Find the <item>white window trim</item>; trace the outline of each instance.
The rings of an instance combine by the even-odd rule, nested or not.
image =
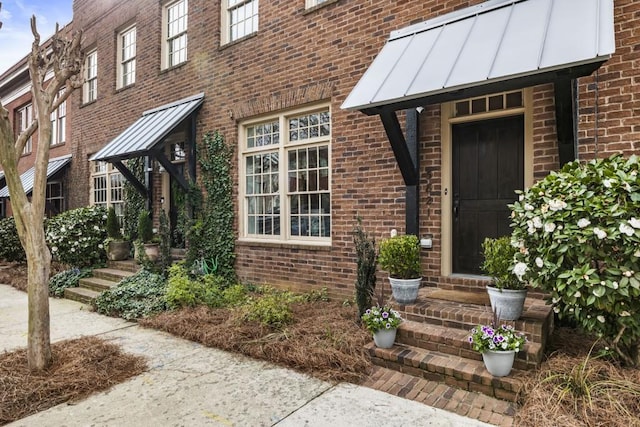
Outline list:
[[[33,103],[29,103],[18,109],[16,114],[20,116],[20,128],[17,132],[21,133],[27,129],[30,124],[33,120]],[[31,154],[33,150],[32,136],[26,142],[23,150],[22,155],[27,155]]]
[[[117,81],[116,88],[120,89],[134,85],[136,81],[137,63],[136,65],[137,57],[137,29],[135,23],[118,32],[117,39]],[[136,31],[134,47],[135,49],[135,54],[130,58],[125,61],[123,57],[123,41],[125,35],[132,31]],[[133,63],[134,70],[132,74],[132,81],[125,85],[124,80],[124,69],[125,63]]]
[[[261,243],[290,244],[304,246],[331,246],[333,230],[332,151],[333,120],[330,104],[325,103],[284,111],[277,114],[266,115],[239,123],[238,143],[239,147],[239,191],[238,195],[239,217],[239,241]],[[328,192],[331,198],[331,207],[329,215],[331,230],[328,237],[302,236],[291,236],[290,229],[290,205],[288,185],[288,158],[287,153],[289,149],[299,147],[313,147],[316,146],[328,146]],[[266,151],[277,151],[280,159],[279,175],[280,219],[280,225],[281,235],[248,235],[246,189],[246,165],[245,156]],[[330,133],[328,137],[319,137],[303,141],[289,142],[287,122],[289,117],[328,110],[330,117]],[[279,120],[280,132],[280,141],[278,145],[246,148],[246,128],[252,125]]]
[[[260,9],[259,0],[239,0],[238,4],[234,5],[233,8],[241,6],[252,1],[256,2],[256,7],[258,8],[257,19],[255,27],[252,32],[246,34],[236,39],[232,39],[231,36],[230,20],[229,15],[230,15],[229,0],[222,0],[221,3],[222,10],[221,11],[221,46],[241,39],[257,32],[259,28],[259,23]]]
[[[85,60],[85,80],[83,86],[83,103],[87,103],[92,102],[96,100],[98,95],[97,92],[98,63],[97,49],[94,49],[87,53]],[[89,65],[90,58],[93,58],[93,66]]]
[[[57,109],[51,113],[50,121],[52,125],[50,146],[56,146],[64,144],[66,141],[66,100],[61,103]],[[59,95],[65,91],[64,87],[60,90]]]
[[[323,4],[326,3],[327,3],[331,0],[305,0],[305,7],[306,9],[310,9]]]
[[[54,200],[59,200],[61,201],[59,213],[66,210],[66,203],[65,196],[64,185],[63,181],[58,180],[54,181],[48,181],[46,188],[46,196],[45,198],[47,203],[50,203]],[[60,195],[53,197],[50,194],[50,188],[55,185],[60,185]]]
[[[111,176],[117,174],[121,175],[119,171],[110,163],[102,162],[105,167],[105,171],[96,171],[97,162],[91,162],[90,165],[91,170],[90,185],[90,205],[93,206],[98,205],[107,208],[118,205],[123,208],[124,204],[124,177],[121,176],[121,184],[122,182],[121,193],[122,197],[121,200],[113,200],[112,195]],[[97,202],[95,198],[95,178],[99,177],[105,177],[105,201]],[[119,212],[119,219],[121,220],[123,215],[122,212]]]
[[[162,69],[173,68],[188,61],[188,29],[189,7],[188,0],[176,0],[178,1],[169,2],[164,5],[162,9],[162,39],[161,56],[162,54],[161,65]],[[184,2],[186,11],[185,18],[186,22],[184,31],[170,38],[168,32],[168,9],[181,2]],[[186,37],[185,60],[178,63],[170,64],[169,57],[170,52],[169,47],[170,41],[183,35],[187,36]]]

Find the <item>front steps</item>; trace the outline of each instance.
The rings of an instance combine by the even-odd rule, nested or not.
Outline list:
[[[548,337],[553,328],[553,312],[542,299],[528,297],[525,303],[525,309],[520,319],[514,322],[500,322],[514,325],[517,330],[525,333],[528,341],[523,351],[517,354],[514,369],[509,376],[500,378],[491,376],[484,367],[481,354],[472,350],[467,338],[471,329],[479,324],[491,324],[492,314],[488,298],[483,290],[479,292],[469,290],[445,291],[435,288],[421,288],[416,304],[395,306],[405,320],[399,327],[395,345],[389,349],[378,348],[371,342],[366,347],[374,364],[430,381],[437,381],[467,391],[483,393],[488,396],[515,402],[522,385],[518,377],[521,371],[534,369],[541,364]]]
[[[101,268],[93,270],[92,275],[94,276],[80,279],[78,288],[66,288],[64,294],[65,298],[86,304],[91,305],[97,296],[102,292],[116,286],[121,280],[134,274],[138,271],[139,265],[133,261],[130,260],[126,261],[109,261],[109,268]]]

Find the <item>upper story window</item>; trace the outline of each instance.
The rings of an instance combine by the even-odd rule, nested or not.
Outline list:
[[[93,50],[86,55],[85,62],[85,81],[83,87],[83,102],[88,103],[96,100],[97,96],[97,50]]]
[[[187,35],[188,7],[187,0],[181,0],[176,2],[170,3],[165,7],[163,15],[164,19],[163,31],[165,43],[163,47],[164,54],[163,65],[166,68],[175,66],[187,60]]]
[[[306,0],[306,8],[308,9],[319,5],[328,1],[329,0]]]
[[[26,130],[33,120],[33,108],[32,104],[28,104],[16,110],[15,117],[15,121],[16,139],[19,134]],[[23,150],[23,155],[27,155],[31,153],[33,148],[32,137],[27,140]]]
[[[66,99],[56,110],[52,112],[50,118],[52,126],[51,141],[51,146],[62,144],[66,141]],[[62,88],[60,92],[61,93],[65,90]]]
[[[329,108],[325,106],[288,112],[274,117],[244,124],[240,129],[241,152],[239,168],[241,172],[240,198],[241,220],[241,237],[247,239],[258,239],[270,241],[309,244],[326,244],[330,242],[331,230],[330,152],[331,140],[331,117]]]
[[[127,29],[121,32],[118,37],[118,60],[119,64],[118,71],[118,81],[117,88],[122,88],[131,85],[135,83],[136,63],[136,26]]]
[[[258,0],[222,0],[223,9],[222,14],[223,20],[221,28],[223,29],[222,39],[222,44],[231,42],[258,31],[258,14],[259,4]]]

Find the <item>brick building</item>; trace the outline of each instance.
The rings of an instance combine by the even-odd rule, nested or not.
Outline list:
[[[640,6],[629,0],[565,1],[569,9],[553,8],[551,0],[489,1],[296,0],[287,2],[250,0],[106,1],[75,0],[74,25],[84,30],[86,86],[68,100],[71,116],[71,207],[95,203],[122,206],[122,185],[127,171],[124,160],[141,155],[149,156],[147,178],[137,184],[156,208],[170,209],[184,176],[196,174],[192,147],[208,131],[219,131],[236,150],[234,164],[237,271],[243,281],[301,288],[327,286],[335,296],[351,297],[355,278],[355,255],[351,234],[358,216],[379,241],[393,229],[432,238],[432,247],[423,249],[424,285],[450,287],[483,286],[477,275],[478,242],[486,235],[501,233],[509,220],[496,220],[513,196],[513,189],[529,185],[568,160],[637,152],[638,122],[635,118],[640,102],[633,89],[640,75],[637,47]],[[462,76],[459,84],[409,93],[385,87],[385,76],[400,84],[421,78],[398,59],[407,47],[396,48],[404,37],[424,37],[415,47],[445,48],[441,56],[455,64],[464,43],[475,42],[476,60],[499,62],[499,47],[524,42],[532,32],[560,26],[552,19],[568,21],[561,35],[549,33],[549,41],[557,46],[592,44],[578,60],[558,48],[560,59],[549,69],[536,65],[512,75],[507,71],[482,83]],[[530,6],[544,24],[510,37],[501,14],[525,17]],[[465,208],[484,203],[483,189],[500,186],[489,199],[498,204],[489,217]],[[586,11],[580,28],[572,28],[571,7]],[[507,182],[485,171],[507,170],[511,176]],[[469,36],[475,16],[485,32]],[[379,61],[402,73],[380,72]],[[490,142],[493,158],[484,158],[485,140]],[[449,44],[437,47],[435,31],[443,30],[440,40]],[[498,160],[506,145],[510,148],[508,160]],[[466,224],[457,224],[458,213],[471,218]],[[474,63],[448,72],[461,72],[474,69]],[[355,88],[372,98],[361,103]],[[503,41],[493,50],[482,41]],[[387,48],[395,61],[380,59]],[[417,53],[413,58],[424,63],[430,59]],[[576,41],[570,34],[590,35]],[[484,223],[494,224],[475,232]]]
[[[69,123],[72,113],[67,107],[69,101],[65,101],[51,117],[52,125],[52,138],[50,142],[50,161],[47,173],[48,178],[46,193],[46,215],[54,215],[68,209],[69,205],[68,200],[69,184],[67,172],[72,161],[71,152]],[[0,101],[9,113],[9,119],[12,124],[16,139],[20,132],[27,128],[36,115],[32,100],[31,83],[28,66],[26,57],[0,75]],[[37,130],[27,143],[18,164],[18,168],[24,188],[30,193],[33,182],[37,149],[39,145]],[[3,178],[0,178],[0,218],[12,215],[9,193]],[[60,30],[64,32],[72,29],[70,24]]]

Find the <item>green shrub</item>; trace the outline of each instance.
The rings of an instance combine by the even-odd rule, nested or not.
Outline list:
[[[128,320],[135,319],[148,316],[155,313],[167,310],[168,306],[165,297],[167,286],[166,282],[163,276],[144,269],[134,275],[124,279],[115,287],[100,294],[95,301],[96,308],[99,313],[114,316],[118,316]]]
[[[575,162],[565,165],[561,171],[554,172],[520,195],[519,201],[511,205],[513,222],[512,242],[519,248],[514,271],[521,279],[548,292],[550,301],[559,317],[573,319],[587,331],[597,334],[628,364],[640,366],[640,165],[637,157],[633,156],[627,160],[619,155],[582,164]]]
[[[247,292],[247,288],[240,284],[236,284],[226,288],[222,292],[222,299],[225,306],[230,307],[235,307],[243,305],[247,302],[248,297]]]
[[[84,269],[73,268],[73,269],[66,270],[59,273],[50,278],[49,283],[49,292],[51,296],[60,297],[64,297],[64,291],[66,288],[77,287],[79,286],[79,279],[91,276],[91,269],[86,268]]]
[[[0,259],[7,261],[15,261],[22,262],[26,261],[26,255],[20,241],[17,231],[14,218],[12,217],[0,219]]]
[[[107,236],[112,239],[118,240],[122,239],[122,235],[120,229],[120,227],[114,207],[109,207],[107,213],[106,226]]]
[[[79,267],[85,267],[97,265],[106,262],[106,254],[103,243],[107,239],[105,225],[107,217],[106,209],[95,206],[81,208],[67,211],[47,220],[46,231],[46,240],[52,254],[53,258],[63,263]]]
[[[358,223],[353,233],[353,237],[357,258],[357,276],[355,286],[355,291],[356,301],[360,317],[371,307],[376,285],[376,275],[377,257],[375,245],[375,239],[367,234],[362,227],[362,220],[358,217]]]
[[[250,299],[245,307],[245,319],[259,322],[264,325],[272,328],[279,329],[292,322],[293,318],[293,314],[290,306],[291,302],[291,293],[287,292],[274,292],[255,299]]]
[[[145,211],[141,211],[139,215],[138,220],[138,238],[144,243],[150,243],[153,239],[153,226],[151,218],[149,212]]]
[[[517,248],[512,245],[510,236],[505,236],[498,238],[486,238],[482,244],[484,260],[481,267],[484,272],[493,278],[494,286],[499,289],[509,289],[514,290],[523,289],[527,286],[525,282],[521,282],[513,272],[513,265]]]
[[[391,277],[401,279],[413,279],[421,277],[420,248],[418,238],[414,235],[399,235],[384,240],[380,243],[380,247],[378,261],[382,269],[388,272]]]
[[[191,277],[182,262],[172,265],[169,269],[169,275],[167,293],[166,297],[168,305],[173,308],[202,305],[206,305],[212,308],[226,306],[223,290],[228,287],[226,280],[220,276],[209,274],[202,276]],[[234,290],[229,294],[229,298],[233,297]]]

